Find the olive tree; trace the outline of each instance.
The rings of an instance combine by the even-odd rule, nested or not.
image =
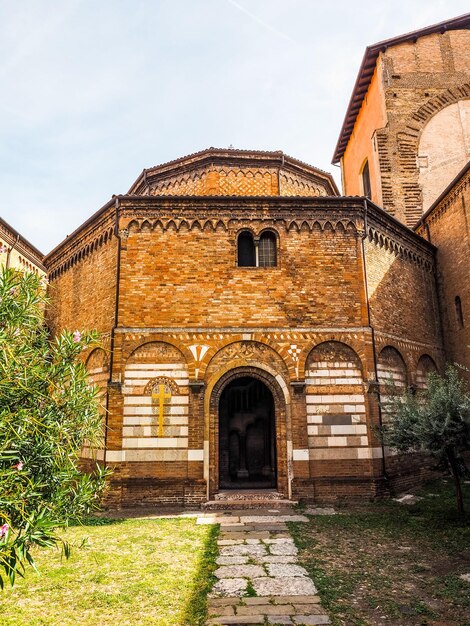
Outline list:
[[[388,419],[382,430],[384,442],[400,452],[424,451],[448,463],[455,485],[458,511],[463,514],[464,508],[461,484],[461,479],[465,466],[462,460],[462,453],[470,449],[470,393],[465,382],[459,375],[459,370],[450,364],[443,375],[433,372],[428,375],[426,388],[415,393],[409,391],[402,395],[392,394],[390,403],[387,407]]]

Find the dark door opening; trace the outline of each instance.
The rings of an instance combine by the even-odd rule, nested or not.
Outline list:
[[[276,487],[276,458],[274,401],[271,392],[264,383],[252,377],[241,377],[230,382],[222,392],[219,405],[219,488],[224,489],[255,489]]]

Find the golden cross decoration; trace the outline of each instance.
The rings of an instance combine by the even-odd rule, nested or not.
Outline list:
[[[163,437],[163,428],[164,412],[165,400],[169,400],[172,397],[170,392],[165,392],[165,384],[158,384],[158,393],[152,393],[152,400],[155,404],[158,400],[158,411],[159,415],[158,428],[158,437]]]

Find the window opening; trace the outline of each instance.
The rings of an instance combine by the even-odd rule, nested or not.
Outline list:
[[[463,328],[464,326],[464,322],[462,306],[460,297],[456,295],[455,300],[455,306],[457,322],[459,328]]]
[[[371,199],[371,190],[370,175],[368,161],[366,160],[365,164],[362,171],[362,176],[363,192],[364,196],[370,199]]]
[[[256,261],[254,240],[252,234],[248,232],[241,232],[238,238],[238,266],[243,267],[252,267],[256,266]]]
[[[277,265],[276,252],[276,238],[273,232],[266,232],[261,235],[259,242],[258,252],[259,266],[262,267],[272,267]]]

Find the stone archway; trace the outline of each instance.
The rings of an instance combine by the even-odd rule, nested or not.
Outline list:
[[[209,493],[210,500],[220,488],[227,488],[227,483],[231,483],[230,474],[234,479],[231,489],[243,488],[244,478],[246,483],[245,488],[277,488],[284,496],[288,496],[287,420],[288,406],[284,392],[276,378],[264,369],[251,366],[240,366],[226,372],[215,382],[210,396],[209,405]],[[237,447],[241,441],[231,444],[235,451],[232,460],[226,450],[221,450],[221,444],[230,446],[226,433],[220,426],[222,420],[230,417],[227,413],[227,393],[231,390],[249,385],[252,380],[260,383],[258,390],[265,389],[267,401],[257,406],[250,406],[253,420],[242,418],[246,423],[239,423],[239,430],[243,431],[243,426],[255,426],[250,446],[262,451],[265,463],[264,472],[267,480],[262,481],[263,467],[258,467],[259,461],[251,462],[251,467],[235,467],[235,463],[239,461]],[[270,441],[261,445],[261,428],[256,432],[256,412],[261,421],[270,421],[271,433],[268,428],[262,433]],[[271,455],[266,449],[271,445]],[[236,424],[232,431],[236,431]],[[272,416],[267,415],[271,411]],[[244,443],[246,453],[246,441]],[[240,421],[239,417],[234,419]]]

